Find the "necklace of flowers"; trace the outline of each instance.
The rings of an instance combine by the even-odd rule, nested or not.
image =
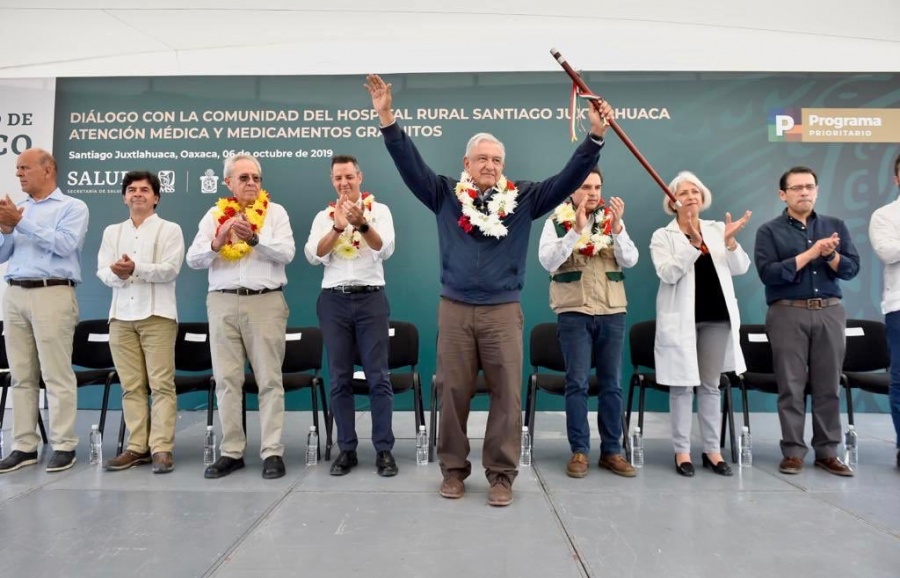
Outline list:
[[[588,231],[582,235],[573,249],[585,256],[595,256],[604,248],[612,246],[613,242],[611,234],[612,223],[611,212],[601,203],[594,212],[594,221]],[[571,201],[568,201],[555,208],[552,219],[567,232],[574,227],[576,219],[576,211]]]
[[[256,200],[245,209],[240,204],[234,196],[217,200],[215,215],[217,223],[216,235],[218,235],[219,229],[225,222],[232,218],[238,218],[242,214],[249,224],[253,233],[258,234],[264,224],[269,203],[269,193],[265,190],[260,190]],[[233,235],[229,235],[229,241],[221,247],[219,253],[225,260],[234,261],[242,259],[252,251],[252,247],[245,241],[237,239]]]
[[[358,257],[360,248],[365,242],[361,234],[356,227],[352,227],[343,231],[331,251],[336,257],[347,260],[351,260]],[[374,202],[374,195],[364,191],[361,195],[363,210],[363,217],[367,223],[370,219],[371,210]],[[327,208],[327,216],[334,221],[334,213],[336,206],[336,202],[330,202]]]
[[[455,188],[455,194],[461,205],[462,214],[457,223],[466,233],[470,233],[476,226],[484,235],[501,238],[507,235],[509,229],[501,222],[506,216],[513,213],[517,205],[516,199],[519,192],[514,183],[502,175],[493,189],[493,193],[486,204],[482,204],[480,208],[475,205],[475,201],[480,195],[472,177],[464,170]]]

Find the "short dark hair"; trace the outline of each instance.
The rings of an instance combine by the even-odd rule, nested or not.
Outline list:
[[[358,172],[360,171],[358,160],[352,155],[337,155],[333,157],[332,156],[331,167],[337,164],[341,164],[352,163]]]
[[[897,157],[895,160],[894,166],[894,170],[895,176],[900,177],[900,155],[899,153]]]
[[[122,182],[122,193],[124,197],[127,190],[128,186],[135,182],[145,180],[150,183],[156,197],[159,198],[161,187],[160,181],[157,175],[146,171],[130,171],[124,175]]]
[[[779,190],[785,191],[787,186],[787,180],[790,175],[797,174],[810,174],[813,176],[815,184],[818,185],[817,175],[811,168],[804,166],[796,166],[787,170],[781,177],[779,181]]]
[[[601,184],[605,182],[604,179],[603,175],[599,167],[594,166],[590,171],[589,174],[597,174],[600,178],[601,180]]]

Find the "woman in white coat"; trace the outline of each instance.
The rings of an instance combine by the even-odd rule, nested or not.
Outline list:
[[[721,418],[719,388],[721,372],[729,371],[742,372],[746,369],[739,343],[740,317],[731,277],[748,271],[751,260],[735,238],[735,234],[747,224],[751,214],[748,210],[741,219],[732,222],[730,213],[726,213],[725,222],[700,220],[699,213],[709,207],[712,201],[709,189],[692,173],[683,171],[668,186],[681,205],[677,210],[665,196],[663,206],[666,213],[676,215],[673,221],[653,234],[650,247],[652,260],[660,282],[657,298],[657,319],[655,343],[656,380],[670,388],[670,409],[676,469],[680,475],[694,476],[690,453],[693,389],[697,387],[699,424],[703,448],[703,465],[718,474],[730,476],[732,471],[721,455],[719,441]]]

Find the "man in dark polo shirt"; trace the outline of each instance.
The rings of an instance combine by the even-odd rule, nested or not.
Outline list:
[[[839,281],[853,279],[859,271],[859,256],[841,219],[818,214],[814,210],[818,190],[817,175],[809,167],[793,167],[782,175],[779,186],[781,199],[788,205],[780,216],[762,225],[756,234],[755,261],[758,273],[766,288],[766,298],[769,308],[766,319],[766,329],[773,353],[773,363],[779,390],[778,410],[782,431],[781,449],[784,457],[778,470],[788,475],[801,472],[808,448],[804,441],[805,411],[805,392],[808,383],[812,399],[813,446],[816,465],[835,475],[852,476],[854,472],[837,457],[841,434],[839,395],[839,380],[845,352],[845,313]]]

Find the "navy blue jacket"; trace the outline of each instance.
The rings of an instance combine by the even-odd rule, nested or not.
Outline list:
[[[460,302],[476,305],[492,305],[519,301],[524,281],[526,259],[532,221],[539,218],[553,209],[580,187],[590,172],[598,163],[602,146],[588,137],[578,147],[561,173],[540,182],[512,181],[519,190],[515,212],[502,219],[508,230],[507,236],[499,239],[483,235],[477,227],[467,234],[457,223],[463,212],[454,191],[458,179],[437,175],[427,166],[412,141],[396,122],[382,129],[385,144],[406,186],[436,215],[441,259],[441,295]]]

